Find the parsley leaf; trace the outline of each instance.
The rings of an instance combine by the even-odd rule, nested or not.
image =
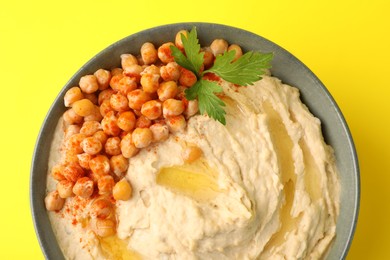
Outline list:
[[[263,53],[250,51],[241,56],[240,58],[233,62],[235,51],[226,52],[222,55],[217,56],[212,67],[200,73],[200,69],[203,63],[204,58],[204,54],[201,50],[197,34],[196,27],[193,27],[191,31],[187,34],[187,37],[182,34],[181,37],[184,49],[184,53],[175,46],[170,47],[174,59],[180,66],[193,72],[197,78],[197,82],[191,87],[185,90],[185,95],[188,100],[198,99],[199,110],[201,114],[206,114],[225,125],[226,123],[225,116],[226,112],[223,108],[225,104],[215,93],[222,92],[222,87],[216,83],[212,81],[201,79],[207,73],[214,73],[226,81],[243,86],[249,85],[261,79],[265,69],[271,68],[270,62],[273,58],[273,53]]]
[[[214,94],[222,92],[222,87],[216,83],[208,80],[202,80],[197,81],[193,86],[185,91],[186,97],[187,99],[192,100],[198,98],[199,110],[201,114],[207,114],[211,117],[215,119],[225,125],[226,124],[225,115],[226,113],[223,108],[225,105],[223,101]]]
[[[171,51],[176,63],[185,68],[193,72],[197,76],[198,80],[201,76],[199,73],[204,59],[204,53],[200,51],[200,46],[199,41],[197,37],[197,32],[195,27],[187,34],[187,38],[184,34],[181,34],[181,37],[185,52],[185,56],[176,46],[170,46]]]
[[[213,66],[208,70],[203,73],[212,72],[219,76],[223,79],[229,82],[243,86],[249,85],[261,79],[261,75],[264,73],[264,69],[267,69],[271,67],[270,62],[273,57],[273,53],[268,53],[264,54],[259,52],[248,52],[243,55],[237,60],[233,62],[235,51],[225,52],[224,55],[217,56]]]

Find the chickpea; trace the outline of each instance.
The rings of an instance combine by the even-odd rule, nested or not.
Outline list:
[[[120,93],[115,93],[117,94],[113,94],[110,99],[110,104],[112,108],[116,111],[122,112],[128,110],[129,110],[128,102],[127,97]]]
[[[97,156],[91,159],[89,163],[89,166],[92,172],[100,176],[103,176],[109,174],[110,170],[110,168],[109,159],[104,155],[97,155]]]
[[[118,74],[123,74],[123,69],[121,68],[113,68],[111,71],[111,76],[120,75]]]
[[[216,39],[211,43],[210,48],[214,56],[220,55],[226,52],[228,48],[228,44],[226,40],[222,39]]]
[[[163,116],[166,118],[172,116],[176,116],[182,114],[184,111],[184,106],[183,101],[174,99],[168,99],[163,102]]]
[[[114,214],[114,211],[112,203],[107,199],[103,197],[99,197],[92,202],[90,208],[90,216],[93,218],[102,219],[106,219],[110,217]],[[105,176],[101,178],[105,178],[110,177],[113,178],[110,176]]]
[[[94,111],[89,115],[84,117],[84,121],[86,122],[89,121],[99,121],[99,122],[101,121],[103,117],[100,112],[100,107],[96,105],[94,107]]]
[[[184,114],[185,115],[187,119],[191,117],[196,114],[199,110],[198,104],[198,100],[196,99],[194,100],[189,100],[185,109]]]
[[[109,83],[111,78],[111,72],[107,70],[102,69],[98,69],[94,74],[94,75],[96,78],[99,86],[99,90],[101,91],[106,89],[109,87]]]
[[[84,176],[84,171],[78,163],[69,163],[64,167],[63,171],[63,175],[66,179],[70,181],[75,182],[80,178]]]
[[[80,131],[81,127],[78,125],[70,125],[68,126],[67,126],[64,134],[64,138],[65,140],[74,135],[74,134],[78,134]]]
[[[58,181],[56,188],[57,186],[57,190],[60,197],[65,199],[72,196],[73,194],[73,189],[74,183],[68,180],[63,180],[59,182]]]
[[[105,144],[104,149],[105,147],[105,152],[109,155],[117,155],[121,153],[120,147],[120,143],[121,141],[119,137],[111,137],[109,138],[108,138]]]
[[[132,139],[132,135],[131,133],[127,133],[122,139],[120,144],[122,155],[127,158],[130,158],[136,155],[137,154],[139,150],[135,146],[133,143]]]
[[[202,156],[202,151],[198,146],[192,145],[188,145],[182,152],[182,156],[183,160],[185,163],[189,163],[193,162]]]
[[[152,122],[150,119],[143,115],[141,115],[136,121],[135,128],[149,128],[151,126]]]
[[[76,101],[83,99],[84,96],[83,95],[80,88],[76,86],[71,88],[65,93],[64,100],[64,105],[67,107],[71,107],[72,104]]]
[[[197,79],[196,75],[191,71],[183,68],[182,67],[181,72],[179,79],[179,83],[182,85],[186,87],[190,87],[192,86],[196,83]]]
[[[187,30],[181,30],[176,34],[175,39],[175,43],[176,47],[180,48],[179,49],[183,50],[184,48],[182,40],[183,35],[186,39],[187,38],[188,32]]]
[[[81,76],[79,83],[80,89],[85,93],[92,93],[96,92],[99,88],[99,85],[96,76],[92,75],[86,75],[82,77]]]
[[[114,136],[118,136],[121,130],[118,126],[117,123],[117,117],[116,117],[114,112],[113,111],[109,111],[104,117],[101,122],[102,128],[104,132],[108,135]]]
[[[120,56],[121,60],[121,65],[124,71],[125,69],[125,72],[129,65],[139,64],[138,63],[137,59],[134,55],[130,54],[123,54]]]
[[[45,198],[45,205],[47,210],[50,211],[58,211],[62,209],[64,205],[65,201],[65,199],[61,198],[59,195],[58,191],[57,190],[48,193]]]
[[[150,95],[144,91],[140,89],[137,89],[132,91],[127,95],[129,106],[129,107],[135,110],[140,110],[143,104],[151,99]]]
[[[98,236],[103,237],[108,237],[114,235],[116,232],[116,225],[114,221],[110,219],[97,219],[96,222],[96,232]]]
[[[153,65],[147,66],[145,67],[141,74],[141,76],[145,74],[155,74],[160,75],[160,68],[152,64]]]
[[[155,47],[152,43],[148,42],[145,42],[141,47],[140,51],[143,62],[147,65],[152,64],[156,62],[158,58],[157,53],[157,51]]]
[[[180,70],[179,65],[175,62],[169,62],[167,65],[163,66],[161,66],[160,70],[160,74],[163,80],[166,81],[178,81],[178,80],[180,76]]]
[[[136,83],[139,83],[141,76],[141,74],[143,71],[144,70],[142,66],[138,64],[134,64],[127,66],[125,71],[124,72],[125,75],[134,79]]]
[[[94,137],[100,141],[102,145],[105,145],[106,142],[108,137],[104,132],[105,131],[99,130],[101,131],[96,131],[98,132],[94,133],[93,137]]]
[[[89,94],[85,93],[84,96],[84,98],[88,99],[95,105],[99,104],[98,103],[98,97],[96,93],[91,93]]]
[[[104,100],[108,99],[108,101],[115,92],[112,88],[107,88],[109,89],[106,89],[100,92],[98,96],[98,104],[100,105],[102,104]]]
[[[154,123],[156,124],[151,125],[149,129],[152,131],[153,139],[154,142],[158,142],[163,141],[167,139],[169,135],[169,130],[167,125],[159,123]]]
[[[174,57],[172,55],[170,47],[174,45],[172,42],[168,42],[163,44],[158,48],[158,56],[161,61],[166,64],[174,61]]]
[[[177,116],[173,116],[166,118],[166,123],[168,127],[170,132],[173,133],[180,132],[184,130],[187,124],[185,119],[183,115],[179,115]]]
[[[93,157],[93,156],[87,153],[81,153],[83,154],[78,154],[77,156],[79,165],[83,168],[87,170],[91,169],[90,168],[89,166],[89,162]]]
[[[141,76],[140,83],[141,85],[143,90],[147,93],[155,93],[159,87],[160,74],[152,74],[146,73],[148,74],[144,74]]]
[[[116,183],[113,189],[113,196],[115,200],[124,200],[122,201],[128,200],[131,198],[132,194],[132,188],[129,182],[124,178],[123,179]]]
[[[65,155],[63,160],[64,164],[73,163],[78,163],[78,159],[77,154],[73,151],[65,150]]]
[[[88,122],[84,122],[80,130],[80,134],[81,133],[88,137],[89,136],[91,136],[98,131],[102,129],[102,128],[99,122],[97,121],[86,121]]]
[[[136,120],[134,113],[130,111],[125,111],[127,112],[120,113],[118,117],[117,122],[118,127],[124,131],[129,132],[134,129]]]
[[[76,114],[74,110],[71,108],[67,110],[66,110],[63,115],[63,119],[65,123],[72,124],[78,124],[82,123],[83,119],[83,117]]]
[[[159,99],[159,100],[164,101],[168,99],[173,98],[175,97],[178,91],[178,89],[177,85],[175,81],[165,81],[160,84],[158,89],[157,92]]]
[[[103,117],[107,115],[109,112],[114,111],[112,107],[111,108],[111,103],[109,98],[108,100],[104,100],[100,106],[99,111],[100,113]]]
[[[235,61],[242,56],[243,52],[242,54],[242,50],[240,46],[236,44],[233,44],[229,46],[227,50],[227,51],[231,51],[233,50],[235,51],[235,55],[233,61],[233,62]]]
[[[150,129],[148,128],[136,128],[132,133],[132,140],[134,144],[135,147],[140,148],[144,148],[148,146],[151,142],[153,137],[153,135]]]
[[[112,89],[117,91],[119,87],[120,81],[124,76],[122,73],[117,73],[119,74],[116,74],[111,77],[109,85],[110,85]]]
[[[119,177],[122,177],[122,174],[126,172],[129,166],[129,162],[128,158],[125,157],[121,154],[117,154],[119,155],[115,155],[110,158],[110,166],[112,170],[113,173]]]
[[[81,142],[87,137],[84,134],[80,133],[76,134],[75,134],[68,138],[65,142],[65,149],[74,153],[75,154],[79,154],[83,152],[83,150],[81,146]]]
[[[92,136],[90,137],[86,137],[80,144],[84,152],[89,154],[91,155],[95,155],[99,153],[102,149],[102,145],[99,140]]]
[[[101,177],[97,180],[97,184],[100,196],[101,195],[110,195],[112,192],[115,182],[112,176],[110,175],[106,175]]]
[[[203,50],[204,54],[203,60],[204,58],[203,64],[206,69],[210,68],[213,65],[215,57],[214,56],[210,49],[211,48],[206,48]]]
[[[83,178],[79,178],[73,187],[73,193],[78,196],[84,198],[88,198],[93,194],[94,188],[94,184],[92,180],[90,178],[86,177],[81,177]]]
[[[63,174],[63,171],[65,167],[63,164],[56,164],[58,165],[54,165],[51,170],[51,174],[54,179],[58,181],[64,180],[65,178]]]
[[[123,76],[115,86],[113,89],[123,94],[123,95],[127,95],[130,91],[134,90],[138,87],[136,79],[131,77],[125,76]]]
[[[95,108],[94,104],[88,99],[85,98],[74,102],[72,106],[72,108],[76,114],[83,117],[86,116],[90,115],[94,112]]]
[[[152,120],[156,119],[160,117],[162,113],[162,107],[161,103],[155,100],[151,100],[144,103],[141,108],[141,112],[143,115],[151,120]]]

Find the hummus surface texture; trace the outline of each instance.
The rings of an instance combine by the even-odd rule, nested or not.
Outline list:
[[[320,259],[324,257],[336,234],[336,223],[339,212],[339,200],[340,186],[332,148],[325,143],[322,135],[320,120],[314,117],[300,100],[298,89],[284,84],[274,77],[264,75],[263,79],[248,87],[237,87],[229,83],[221,82],[224,92],[221,97],[226,104],[226,126],[206,116],[196,115],[189,119],[185,132],[173,134],[166,141],[154,144],[130,159],[130,165],[126,177],[133,185],[133,197],[129,201],[116,201],[118,226],[117,231],[118,240],[124,242],[126,247],[143,259]],[[99,239],[80,225],[73,225],[57,213],[49,213],[60,245],[66,257],[72,259],[107,258]],[[203,156],[192,164],[185,164],[182,159],[181,152],[187,145],[197,145],[203,152]],[[57,129],[58,134],[53,142],[50,163],[54,163],[60,155],[55,143],[60,143],[61,131]],[[54,184],[48,179],[48,187]]]

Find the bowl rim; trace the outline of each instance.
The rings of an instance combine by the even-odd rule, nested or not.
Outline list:
[[[226,29],[244,33],[260,39],[267,44],[288,56],[308,74],[322,90],[333,107],[340,121],[346,136],[351,154],[353,170],[356,181],[354,189],[354,205],[352,205],[354,209],[348,234],[348,241],[345,242],[340,256],[341,259],[345,259],[351,246],[354,235],[356,230],[360,208],[361,187],[359,163],[355,145],[353,140],[352,135],[345,118],[336,102],[326,87],[312,71],[301,61],[291,53],[277,44],[259,35],[245,29],[223,24],[204,22],[184,22],[180,23],[173,23],[161,25],[134,32],[123,38],[107,46],[91,58],[80,68],[75,72],[61,89],[59,93],[52,103],[41,125],[36,141],[33,153],[31,164],[29,189],[30,201],[30,208],[36,235],[41,249],[46,259],[58,259],[58,252],[63,257],[62,252],[56,242],[57,248],[51,248],[48,243],[51,241],[52,236],[48,235],[46,230],[42,227],[42,218],[48,219],[46,211],[42,212],[42,204],[45,209],[42,197],[36,194],[34,186],[37,181],[35,173],[41,171],[37,166],[37,162],[43,146],[45,142],[52,142],[46,138],[53,128],[53,124],[49,125],[47,124],[53,116],[53,110],[60,99],[71,82],[75,80],[79,75],[83,71],[106,53],[110,52],[131,38],[137,37],[140,34],[146,34],[163,29],[181,27],[183,28],[202,27],[208,26],[217,28],[221,30]],[[47,175],[47,169],[44,174]],[[46,183],[44,189],[46,192]]]

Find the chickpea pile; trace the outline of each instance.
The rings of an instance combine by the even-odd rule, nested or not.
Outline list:
[[[79,85],[71,88],[65,93],[64,104],[68,109],[63,115],[65,133],[63,143],[64,156],[63,161],[52,168],[51,175],[57,182],[56,190],[49,192],[44,200],[48,211],[58,211],[63,208],[66,199],[76,196],[90,201],[89,215],[93,221],[96,234],[103,237],[115,234],[116,226],[114,201],[119,200],[129,200],[132,195],[131,183],[124,177],[129,166],[129,159],[136,155],[141,148],[146,148],[153,143],[166,140],[170,134],[182,131],[186,128],[187,120],[198,112],[197,100],[186,100],[184,90],[194,85],[197,79],[194,73],[178,65],[171,54],[170,46],[175,45],[183,51],[181,34],[187,35],[188,31],[182,30],[176,34],[175,43],[167,42],[157,48],[150,42],[143,43],[139,55],[121,54],[121,67],[109,70],[100,69],[91,75],[86,75],[80,78]],[[203,69],[211,67],[216,56],[232,49],[236,50],[236,59],[243,54],[239,45],[229,45],[224,39],[215,39],[210,46],[202,49],[204,53]],[[192,148],[184,155],[186,160],[191,161],[194,156],[198,157],[201,152]]]

